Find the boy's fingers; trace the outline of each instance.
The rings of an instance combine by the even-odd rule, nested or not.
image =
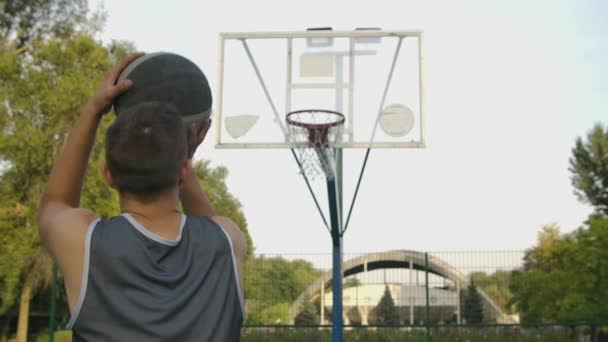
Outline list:
[[[196,144],[197,138],[196,129],[196,125],[195,123],[191,123],[188,128],[188,141],[190,145]]]
[[[203,141],[211,125],[211,119],[207,119],[203,124],[203,125],[199,133],[199,144]]]
[[[188,156],[188,158],[192,158],[196,149],[197,145],[198,146],[197,142],[196,127],[195,123],[191,123],[187,128]]]
[[[132,80],[128,79],[126,79],[119,83],[117,87],[119,92],[119,94],[124,92],[131,88],[133,84]]]
[[[108,79],[112,81],[114,81],[118,78],[120,74],[126,67],[128,65],[133,61],[138,58],[146,54],[142,52],[138,52],[130,55],[126,57],[113,67],[108,75]]]
[[[110,100],[115,98],[117,96],[125,92],[132,87],[133,83],[132,81],[127,79],[121,82],[117,85],[111,88],[108,92],[108,97]]]
[[[202,133],[206,133],[209,129],[211,124],[211,119],[206,119],[203,124],[201,130]]]

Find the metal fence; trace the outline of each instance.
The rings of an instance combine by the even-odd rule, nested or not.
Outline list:
[[[606,324],[583,322],[521,324],[516,309],[511,302],[512,296],[510,285],[512,272],[522,268],[525,251],[425,252],[406,250],[393,250],[384,252],[343,254],[343,305],[346,340],[419,341],[547,341],[597,341],[599,336],[606,338]],[[245,341],[295,341],[330,340],[332,311],[331,273],[332,255],[328,254],[259,254],[248,261],[246,275],[246,302],[248,317],[243,329],[243,336]]]
[[[344,321],[347,326],[370,326],[384,324],[404,326],[417,326],[431,324],[493,323],[512,324],[519,322],[510,305],[509,276],[511,271],[522,266],[524,251],[476,252],[422,252],[407,250],[393,251],[344,255],[344,289],[343,293]],[[331,254],[275,254],[271,255],[257,255],[248,262],[246,277],[246,297],[248,317],[246,324],[251,326],[278,325],[330,325],[332,304],[331,281]],[[475,296],[478,303],[477,308],[465,307],[467,297]],[[382,309],[392,311],[394,316],[389,320],[378,312]],[[471,310],[481,311],[481,317],[476,318]],[[384,295],[391,298],[383,303],[384,309],[380,303]]]

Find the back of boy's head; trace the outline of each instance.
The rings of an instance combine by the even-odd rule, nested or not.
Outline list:
[[[105,147],[107,164],[115,185],[120,192],[143,196],[156,195],[177,185],[180,171],[187,154],[187,139],[181,116],[173,106],[157,102],[146,102],[132,107],[119,115],[106,132],[106,143]]]

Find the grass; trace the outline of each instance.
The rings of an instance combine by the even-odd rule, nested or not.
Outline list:
[[[459,328],[440,328],[432,329],[431,333],[433,342],[475,342],[479,341],[512,342],[544,341],[557,342],[573,341],[570,330],[562,328],[547,328],[482,328],[467,329]],[[305,328],[244,328],[242,334],[241,342],[257,342],[288,341],[292,342],[309,341],[321,342],[331,340],[331,329]],[[353,328],[344,331],[344,341],[384,342],[401,341],[422,342],[427,342],[426,331],[422,328]]]
[[[565,328],[544,327],[538,328],[505,327],[497,328],[490,327],[486,328],[434,328],[431,332],[433,342],[480,342],[484,341],[501,342],[530,342],[535,341],[562,342],[577,340],[572,334],[572,330]],[[307,341],[322,342],[331,340],[331,328],[257,328],[250,327],[242,329],[241,342],[303,342]],[[425,328],[411,328],[378,327],[374,328],[360,328],[344,329],[344,341],[385,342],[401,341],[416,342],[427,342]],[[71,331],[60,331],[55,334],[54,342],[71,342]],[[49,334],[39,334],[35,342],[49,342]],[[584,329],[577,328],[577,337],[584,333]]]

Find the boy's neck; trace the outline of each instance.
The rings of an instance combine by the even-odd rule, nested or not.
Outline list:
[[[179,199],[179,195],[177,187],[176,188],[150,198],[143,199],[138,196],[134,196],[130,194],[120,194],[120,212],[134,214],[152,219],[157,218],[161,218],[174,215],[179,212],[178,205]]]

